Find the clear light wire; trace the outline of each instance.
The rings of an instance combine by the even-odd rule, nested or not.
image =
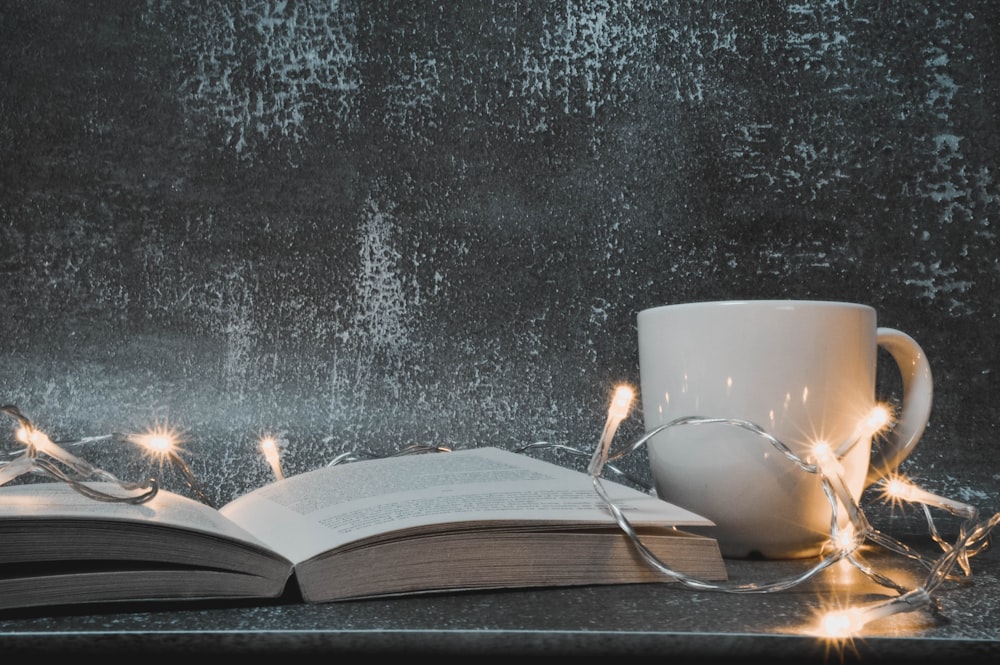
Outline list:
[[[747,430],[766,440],[805,472],[819,474],[822,489],[831,506],[831,541],[837,544],[841,530],[839,526],[841,511],[845,511],[853,530],[852,541],[848,546],[835,547],[804,573],[765,583],[730,583],[709,582],[685,575],[667,566],[642,544],[641,538],[604,489],[600,477],[601,466],[592,464],[591,471],[594,488],[622,530],[649,564],[664,575],[692,588],[733,593],[766,593],[785,590],[801,584],[838,561],[845,560],[874,582],[897,592],[897,596],[849,611],[828,620],[827,629],[833,634],[846,634],[858,631],[867,623],[893,614],[927,608],[933,604],[932,593],[948,580],[955,579],[954,569],[957,565],[967,576],[971,574],[969,558],[989,548],[992,531],[1000,521],[1000,512],[984,522],[978,522],[978,512],[974,507],[912,487],[902,498],[920,504],[924,512],[932,538],[945,552],[939,559],[931,559],[872,527],[858,503],[851,495],[843,478],[843,469],[833,449],[824,444],[814,450],[811,461],[804,460],[793,453],[789,447],[754,423],[743,419],[684,416],[648,431],[619,452],[609,453],[606,444],[607,430],[594,456],[601,454],[606,460],[617,460],[635,451],[658,434],[671,427],[719,424]],[[857,547],[866,540],[920,563],[930,570],[922,585],[909,590],[862,561],[856,555]],[[954,543],[950,544],[940,537],[928,507],[934,507],[964,519]],[[850,450],[857,442],[849,441],[840,446],[838,450]]]
[[[133,483],[120,480],[106,470],[95,467],[52,441],[31,422],[15,405],[2,405],[0,412],[13,418],[18,422],[24,449],[15,454],[13,460],[0,462],[0,487],[23,474],[35,474],[66,483],[79,493],[97,501],[137,504],[145,503],[155,496],[160,487],[154,478],[141,483]],[[116,484],[130,494],[121,495],[106,493],[85,483],[98,481]]]

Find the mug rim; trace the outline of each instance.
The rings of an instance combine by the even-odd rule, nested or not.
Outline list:
[[[638,315],[650,314],[669,310],[674,311],[684,309],[700,309],[724,307],[734,307],[749,308],[753,307],[771,309],[792,308],[803,308],[838,309],[874,311],[873,307],[866,304],[849,301],[845,301],[814,299],[734,299],[728,300],[692,301],[667,304],[645,308],[639,311]]]

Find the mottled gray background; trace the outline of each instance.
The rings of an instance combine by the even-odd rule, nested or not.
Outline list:
[[[635,314],[645,307],[691,300],[776,297],[851,300],[876,306],[880,324],[905,330],[924,345],[936,379],[933,419],[907,469],[945,492],[980,503],[997,503],[998,299],[1000,5],[993,0],[626,2],[396,1],[2,0],[0,15],[0,403],[15,404],[55,439],[137,431],[158,423],[184,432],[189,465],[219,501],[267,482],[271,474],[255,450],[261,432],[282,437],[288,474],[315,468],[344,450],[392,451],[409,444],[513,447],[540,439],[590,449],[598,440],[610,391],[622,379],[638,384]],[[106,441],[75,450],[125,478],[143,477],[146,461]],[[639,412],[621,430],[625,437],[642,430]],[[895,391],[891,378],[879,381],[883,398]]]

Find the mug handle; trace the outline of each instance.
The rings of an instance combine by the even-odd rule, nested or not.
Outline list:
[[[879,327],[877,331],[877,345],[888,351],[899,368],[902,380],[902,405],[898,420],[878,450],[874,450],[866,481],[866,486],[875,483],[895,470],[912,451],[922,435],[929,420],[933,394],[933,385],[930,367],[926,356],[920,346],[912,337],[895,329]]]

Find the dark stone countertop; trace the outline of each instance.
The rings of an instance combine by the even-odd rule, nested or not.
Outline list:
[[[893,596],[844,560],[788,590],[765,593],[741,593],[693,589],[674,584],[658,584],[458,593],[311,605],[289,596],[269,603],[188,603],[179,605],[100,607],[6,613],[0,617],[0,652],[17,657],[69,654],[109,657],[286,656],[299,659],[376,655],[431,655],[436,658],[490,655],[530,658],[607,655],[668,658],[672,661],[738,656],[809,662],[930,662],[959,657],[963,663],[986,662],[1000,654],[1000,558],[993,549],[971,557],[972,574],[940,586],[932,595],[932,607],[893,615],[869,623],[856,638],[838,643],[818,638],[813,628],[819,609],[852,599],[866,603]],[[763,584],[796,576],[816,562],[727,560],[731,585]],[[922,584],[925,569],[883,549],[865,547],[860,557],[876,570],[908,588]],[[928,537],[909,541],[916,546],[931,544]]]

